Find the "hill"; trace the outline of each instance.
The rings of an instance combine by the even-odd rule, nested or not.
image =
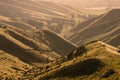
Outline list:
[[[23,62],[18,58],[14,56],[10,55],[10,54],[0,50],[0,78],[1,80],[4,79],[9,79],[13,77],[16,79],[20,76],[22,76],[21,71],[25,71],[29,69],[32,69],[32,66],[28,64]]]
[[[0,79],[17,79],[21,76],[22,76],[25,71],[30,69],[33,68],[46,64],[54,60],[55,60],[60,57],[66,55],[77,48],[78,47],[74,45],[68,41],[62,38],[58,35],[51,31],[47,30],[27,30],[14,27],[15,26],[5,25],[4,23],[0,23],[3,25],[0,25],[0,64],[1,62],[0,71]],[[57,42],[59,44],[54,44]],[[50,36],[51,34],[52,36],[52,37]],[[67,48],[66,46],[67,44]]]
[[[65,56],[67,54],[68,54],[73,51],[77,48],[77,46],[71,43],[65,39],[60,37],[61,36],[57,34],[52,31],[48,30],[41,30],[36,32],[37,39],[43,41],[43,43],[45,43],[47,45],[53,50],[57,53],[58,53]]]
[[[8,33],[13,37],[17,39],[27,45],[33,48],[37,46],[38,48],[39,49],[35,48],[39,51],[43,51],[42,50],[44,51],[45,50],[49,52],[54,52],[54,51],[60,55],[66,55],[77,48],[78,46],[75,45],[71,43],[65,39],[63,38],[58,34],[57,34],[54,32],[50,30],[43,29],[37,30],[31,30],[33,31],[29,30],[25,30],[16,28],[15,27],[11,29],[8,27]],[[33,42],[30,40],[33,39]]]
[[[120,34],[120,25],[119,27],[120,21],[120,13],[119,15],[120,9],[113,9],[106,13],[97,17],[95,17],[84,22],[77,25],[75,28],[71,29],[71,33],[74,35],[70,36],[69,37],[70,41],[76,44],[80,45],[82,43],[91,41],[96,40],[100,40],[110,44],[114,46],[118,47],[120,44],[118,40],[120,40],[119,35],[120,37],[119,32]]]
[[[6,24],[6,25],[10,25],[18,28],[31,30],[34,29],[42,29],[47,28],[54,31],[55,32],[61,34],[62,30],[63,30],[64,26],[74,26],[76,23],[76,21],[79,22],[83,21],[89,18],[87,13],[83,13],[80,11],[66,5],[61,4],[47,1],[41,1],[25,0],[27,1],[21,0],[11,0],[7,1],[3,0],[0,0],[0,22],[2,22]]]
[[[48,63],[49,61],[54,60],[58,57],[60,56],[60,55],[56,53],[54,51],[50,51],[52,52],[46,50],[51,49],[48,46],[43,43],[40,43],[36,41],[31,38],[24,36],[16,31],[15,31],[13,27],[13,30],[11,26],[11,28],[7,27],[7,29],[5,28],[0,28],[0,50],[7,52],[5,53],[9,53],[9,54],[18,58],[22,61],[27,63],[31,65],[35,65],[37,66],[44,63]]]
[[[120,79],[119,74],[120,76],[119,69],[120,71],[119,59],[120,61],[120,56],[119,49],[107,44],[100,41],[95,41],[91,42],[82,46],[75,51],[69,54],[68,56],[57,59],[59,60],[53,61],[53,62],[35,69],[34,69],[27,71],[25,75],[23,75],[24,78],[22,79],[34,79],[47,80],[45,79],[54,80],[76,80],[80,79],[82,80],[87,79],[91,80],[95,79],[102,80],[107,80]]]
[[[11,26],[7,26],[5,27],[1,27],[0,30],[0,41],[1,47],[0,45],[0,50],[2,50],[8,53],[10,53],[10,54],[19,58],[23,61],[28,62],[39,63],[50,62],[48,61],[46,61],[49,57],[50,61],[52,60],[56,60],[55,59],[61,56],[66,55],[77,48],[78,47],[74,45],[68,41],[64,39],[52,32],[47,30],[36,30],[38,31],[25,30],[17,28]],[[34,58],[36,59],[33,59]]]

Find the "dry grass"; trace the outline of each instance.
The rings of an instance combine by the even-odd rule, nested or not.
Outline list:
[[[120,45],[119,42],[119,35],[120,27],[119,25],[120,21],[119,17],[120,17],[119,11],[120,13],[120,9],[114,9],[104,14],[97,17],[97,18],[95,17],[89,20],[83,22],[79,24],[74,28],[70,31],[75,34],[72,35],[74,36],[70,36],[69,39],[74,43],[78,45],[80,45],[82,43],[91,42],[89,41],[97,40],[101,40],[110,44],[117,47]]]
[[[35,79],[46,80],[46,79],[53,80],[77,80],[82,79],[82,80],[86,79],[91,80],[95,79],[102,80],[107,80],[105,79],[111,80],[119,78],[119,73],[120,67],[119,62],[120,58],[119,53],[115,54],[111,51],[115,51],[110,47],[108,45],[104,45],[99,42],[93,42],[88,44],[85,47],[87,50],[88,51],[83,53],[85,54],[79,55],[77,56],[72,59],[66,58],[68,57],[62,58],[61,58],[53,62],[48,64],[48,65],[41,66],[41,68],[37,68],[32,71],[33,72],[28,72],[27,78],[30,78],[31,75],[31,79]],[[110,73],[107,78],[103,78],[102,76],[108,74],[106,73],[110,70],[112,69],[116,72],[112,73]],[[79,53],[75,51],[76,52],[73,52],[74,55]],[[110,51],[105,48],[108,48],[112,50]],[[30,74],[33,73],[34,75]],[[82,53],[80,52],[79,52],[80,54]]]

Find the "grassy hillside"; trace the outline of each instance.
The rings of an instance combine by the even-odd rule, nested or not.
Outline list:
[[[26,0],[28,1],[20,0],[11,0],[7,1],[3,0],[0,0],[0,22],[3,22],[9,25],[14,26],[18,28],[27,29],[31,30],[32,29],[36,29],[34,28],[41,29],[46,28],[46,27],[60,34],[64,27],[65,26],[74,26],[76,22],[77,21],[77,22],[81,21],[80,22],[85,20],[89,18],[89,17],[85,16],[87,15],[87,13],[83,13],[78,10],[75,9],[64,5],[47,1],[38,1]],[[58,28],[53,28],[53,27],[57,27]],[[52,25],[55,24],[57,25]],[[77,17],[77,20],[76,19]]]
[[[99,80],[113,80],[117,79],[118,80],[120,79],[119,75],[120,75],[119,71],[120,69],[119,60],[120,62],[120,52],[119,54],[118,49],[112,46],[99,41],[96,41],[89,43],[82,46],[78,49],[69,55],[61,58],[48,64],[35,69],[33,69],[29,71],[28,70],[24,76],[23,74],[24,79],[31,79],[50,80],[94,80],[92,79]]]
[[[36,41],[31,38],[24,36],[13,29],[8,27],[9,28],[0,28],[0,50],[7,52],[5,53],[9,53],[9,54],[18,58],[22,61],[27,63],[31,65],[35,65],[38,66],[42,64],[47,63],[52,60],[54,60],[59,57],[60,57],[60,55],[55,53],[54,51],[48,51],[48,49],[50,49],[48,46],[43,43],[40,43]]]
[[[71,43],[65,39],[60,37],[60,36],[53,32],[49,30],[41,30],[36,32],[35,32],[37,39],[41,41],[47,45],[51,48],[51,50],[55,51],[55,52],[60,54],[61,55],[66,55],[70,53],[70,52],[75,50],[77,47],[77,46]]]
[[[63,38],[58,34],[57,34],[54,32],[50,30],[43,29],[39,30],[31,30],[33,31],[29,30],[24,30],[16,28],[11,28],[13,29],[9,29],[8,31],[11,36],[19,40],[25,44],[29,46],[34,48],[35,46],[37,50],[42,51],[43,49],[43,51],[45,50],[49,52],[54,52],[54,51],[60,55],[65,55],[76,49],[78,46],[75,45],[71,43],[65,39]]]
[[[14,56],[10,55],[10,54],[0,50],[0,78],[1,80],[4,79],[9,79],[13,77],[16,79],[23,74],[20,73],[23,71],[29,70],[27,69],[32,69],[32,66],[28,64],[23,62],[18,58]]]
[[[8,26],[4,27],[6,26],[0,28],[1,33],[0,38],[1,36],[0,42],[2,45],[0,46],[0,50],[2,50],[13,55],[13,56],[17,56],[18,57],[22,60],[28,62],[30,61],[30,63],[42,63],[46,62],[45,63],[55,59],[61,56],[66,55],[77,48],[78,47],[68,41],[64,39],[52,32],[47,30],[40,30],[36,31],[26,30],[21,29],[10,26]],[[47,61],[45,60],[50,59]],[[32,58],[36,57],[35,58],[35,59]],[[5,46],[2,46],[3,45]],[[29,55],[31,56],[28,56]]]
[[[13,78],[18,79],[18,77],[22,76],[23,73],[27,71],[24,70],[29,70],[29,69],[43,65],[57,59],[58,58],[64,55],[66,55],[70,52],[76,49],[77,47],[66,40],[62,38],[54,33],[50,31],[46,30],[35,31],[27,30],[16,28],[12,26],[2,26],[4,25],[0,26],[0,54],[1,64],[3,64],[3,63],[5,64],[0,66],[1,68],[0,79],[11,79]],[[60,42],[60,44],[53,44],[56,42]],[[41,32],[45,34],[44,35],[42,34],[41,33]],[[52,37],[48,36],[51,35],[52,35]],[[48,38],[49,39],[44,39],[44,38]],[[51,44],[47,44],[47,42],[49,43]],[[39,36],[42,35],[42,37]],[[52,48],[54,47],[55,49]],[[66,46],[67,44],[67,48]],[[40,37],[37,37],[38,36]]]
[[[80,45],[82,43],[91,41],[96,40],[101,40],[114,46],[118,47],[120,44],[118,40],[119,40],[120,26],[119,27],[120,23],[120,13],[119,15],[120,9],[114,9],[108,12],[103,15],[100,16],[96,18],[96,17],[82,23],[77,25],[76,27],[71,30],[73,34],[73,35],[68,38],[72,41],[70,42],[72,42],[78,45]],[[117,44],[115,43],[116,41],[117,43]]]
[[[28,1],[20,0],[11,0],[7,1],[3,0],[0,0],[0,22],[2,22],[6,24],[7,25],[13,26],[19,28],[27,30],[38,29],[49,29],[61,35],[62,36],[67,36],[65,35],[69,32],[65,30],[69,29],[68,28],[69,26],[70,30],[72,28],[77,25],[76,24],[80,22],[80,23],[96,16],[98,16],[97,15],[93,13],[97,13],[100,11],[93,10],[92,9],[93,15],[89,10],[85,9],[81,9],[79,10],[75,8],[68,5],[57,3],[46,1],[41,1],[35,0],[37,1],[31,0],[26,0]],[[101,11],[103,14],[104,12],[105,11]],[[98,14],[100,15],[102,13]]]
[[[0,0],[0,80],[119,80],[120,78],[120,33],[120,9],[114,9],[109,11],[105,13],[106,10],[101,10],[83,9],[79,10],[72,7],[68,5],[57,3],[47,1],[37,0]]]

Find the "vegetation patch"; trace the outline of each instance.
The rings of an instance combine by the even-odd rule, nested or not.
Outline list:
[[[111,69],[109,70],[102,75],[103,78],[107,78],[117,72],[114,71],[116,70]]]
[[[90,75],[94,73],[99,70],[99,69],[104,67],[104,65],[100,60],[95,58],[91,58],[91,59],[84,60],[74,64],[75,65],[72,65],[64,67],[61,69],[51,74],[53,75],[46,77],[45,78],[45,79],[56,78],[57,78],[60,77],[58,78],[65,77],[74,78],[80,76]]]

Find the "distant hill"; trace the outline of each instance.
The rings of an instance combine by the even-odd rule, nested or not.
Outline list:
[[[31,30],[32,29],[37,29],[35,28],[39,29],[48,28],[60,34],[64,27],[65,26],[74,26],[76,22],[75,18],[76,19],[78,20],[76,21],[83,21],[89,18],[90,17],[85,15],[89,15],[87,13],[83,13],[78,10],[75,9],[66,5],[55,3],[47,1],[39,1],[25,0],[27,1],[21,0],[11,0],[7,1],[3,0],[0,0],[0,22],[4,22],[7,26],[7,24],[13,26],[23,29],[27,29]]]
[[[101,40],[114,46],[118,47],[120,44],[119,42],[120,38],[119,39],[120,34],[119,36],[120,30],[120,13],[119,15],[120,9],[114,9],[104,14],[94,18],[88,20],[83,22],[83,23],[78,24],[75,28],[71,29],[71,31],[73,34],[73,35],[69,37],[70,41],[78,45],[81,45],[81,43],[87,42],[95,40]]]
[[[7,1],[3,0],[0,0],[0,22],[4,23],[4,24],[13,26],[19,28],[27,30],[40,29],[49,29],[61,35],[61,36],[65,36],[67,32],[68,26],[70,30],[72,28],[79,22],[82,22],[99,15],[104,13],[105,11],[92,10],[84,9],[77,9],[68,5],[46,1],[38,0],[35,1],[31,0],[25,0],[27,1],[21,0],[11,0]]]

